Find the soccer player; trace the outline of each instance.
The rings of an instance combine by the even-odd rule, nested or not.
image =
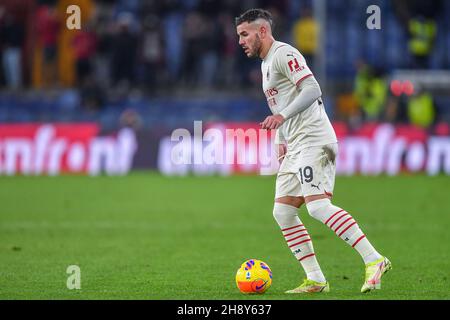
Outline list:
[[[382,275],[391,269],[391,263],[387,258],[379,254],[369,241],[353,217],[347,211],[331,203],[335,178],[335,165],[338,149],[337,138],[325,111],[320,87],[299,51],[290,45],[275,40],[272,34],[272,18],[270,12],[260,9],[250,9],[235,19],[236,30],[239,37],[239,44],[249,58],[260,58],[264,92],[273,115],[267,117],[261,124],[262,129],[276,130],[275,142],[281,164],[277,176],[273,215],[280,227],[288,246],[305,271],[307,277],[301,285],[286,293],[329,292],[329,285],[318,263],[310,236],[298,216],[298,208],[305,203],[309,214],[323,223],[360,254],[365,264],[365,281],[361,289],[363,293],[380,288]]]

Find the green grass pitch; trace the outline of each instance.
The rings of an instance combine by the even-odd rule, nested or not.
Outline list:
[[[298,285],[305,275],[288,249],[272,215],[272,206],[275,178],[254,176],[169,178],[148,172],[139,172],[123,177],[0,177],[0,299],[303,299],[450,299],[450,212],[449,177],[404,176],[396,177],[337,177],[334,202],[352,214],[375,247],[393,262],[393,270],[384,276],[381,290],[364,295],[359,292],[364,276],[364,267],[360,256],[322,224],[308,216],[304,207],[300,212],[301,219],[308,228],[321,266],[331,285],[331,293],[318,295],[284,295],[284,291]],[[234,275],[241,263],[248,258],[261,259],[269,264],[274,275],[272,287],[263,295],[243,296],[235,286]],[[70,264],[81,267],[81,290],[69,290],[66,286],[68,275],[65,271]]]

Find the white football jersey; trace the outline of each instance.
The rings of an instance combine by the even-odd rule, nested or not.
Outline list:
[[[263,90],[268,102],[269,107],[273,114],[278,114],[287,106],[292,102],[299,93],[297,87],[302,80],[312,75],[312,73],[307,65],[305,60],[298,50],[286,43],[275,41],[272,45],[268,53],[262,62],[261,67],[263,82]],[[296,153],[307,147],[319,146],[337,142],[336,135],[327,115],[321,97],[312,104],[312,105],[302,112],[286,120],[283,124],[277,131],[277,136],[276,143],[286,142],[288,147],[288,153]]]

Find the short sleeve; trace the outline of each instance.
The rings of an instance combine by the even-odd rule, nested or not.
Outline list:
[[[301,83],[301,81],[313,75],[307,64],[304,58],[299,51],[289,46],[285,46],[278,49],[274,60],[275,64],[275,68],[282,74],[288,78],[291,82],[297,86]]]

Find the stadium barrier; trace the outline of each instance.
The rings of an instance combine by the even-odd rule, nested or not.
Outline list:
[[[46,174],[50,175],[67,174],[82,174],[97,175],[103,172],[110,175],[125,174],[129,172],[137,146],[134,132],[130,129],[122,129],[114,135],[106,136],[98,136],[101,127],[94,123],[79,123],[68,124],[64,123],[52,124],[42,124],[30,123],[28,124],[6,124],[0,125],[0,174],[11,175],[19,174],[28,175],[35,175]]]
[[[369,123],[356,130],[351,131],[345,123],[333,123],[339,142],[339,153],[336,162],[338,175],[351,175],[355,174],[372,175],[382,174],[395,175],[401,172],[425,172],[430,175],[435,175],[441,172],[450,175],[450,138],[448,125],[442,124],[435,128],[435,134],[431,135],[424,129],[408,125],[400,125]],[[167,136],[161,140],[158,155],[158,169],[163,173],[168,175],[203,174],[223,174],[244,173],[273,174],[277,171],[278,163],[273,144],[274,135],[265,130],[260,130],[258,124],[240,123],[209,123],[204,130],[194,130],[194,134],[185,136],[182,140],[178,135]],[[212,130],[217,132],[208,134]],[[175,161],[181,158],[184,161]]]
[[[95,176],[100,174],[113,175],[123,175],[134,169],[156,169],[166,175],[177,175],[196,174],[200,175],[215,174],[225,175],[246,173],[268,175],[276,173],[279,164],[273,146],[274,132],[263,130],[255,123],[207,123],[195,122],[193,128],[172,130],[164,127],[135,131],[129,128],[122,128],[107,134],[101,134],[101,129],[97,123],[0,124],[0,175],[35,175],[82,174]],[[333,122],[339,141],[339,154],[337,160],[337,174],[344,175],[362,174],[367,175],[387,174],[394,175],[404,172],[424,172],[430,175],[435,175],[441,173],[450,174],[450,132],[448,124],[441,124],[429,131],[408,125],[400,125],[369,123],[356,130],[351,130],[345,123]]]

